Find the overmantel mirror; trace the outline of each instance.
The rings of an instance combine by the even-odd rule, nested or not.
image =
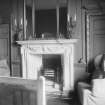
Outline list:
[[[67,0],[24,0],[24,10],[25,8],[24,17],[24,27],[25,33],[24,31],[25,37],[25,39],[29,40],[32,39],[41,39],[39,38],[43,39],[66,38],[67,36],[67,10],[68,12],[67,7]]]

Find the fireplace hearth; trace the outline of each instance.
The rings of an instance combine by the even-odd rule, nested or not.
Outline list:
[[[74,45],[77,41],[77,39],[60,39],[56,40],[33,40],[21,41],[17,41],[17,43],[21,45],[21,49],[22,63],[22,77],[26,79],[38,79],[38,78],[40,75],[40,71],[43,65],[43,57],[44,53],[46,55],[58,55],[62,58],[61,59],[62,64],[61,62],[63,73],[63,86],[64,84],[63,90],[73,90],[74,88]]]

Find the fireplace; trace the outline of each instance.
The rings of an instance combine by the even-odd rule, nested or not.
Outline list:
[[[44,76],[46,80],[46,86],[52,86],[52,87],[60,89],[61,84],[63,87],[63,68],[62,70],[63,66],[63,62],[62,57],[60,54],[42,54],[42,68],[41,72],[42,76]]]
[[[64,85],[63,90],[73,90],[74,88],[74,45],[77,41],[77,39],[59,39],[57,40],[35,40],[21,41],[17,41],[17,43],[21,45],[21,49],[22,63],[22,77],[26,79],[38,79],[38,78],[40,75],[40,71],[43,65],[43,57],[44,53],[46,55],[59,55],[61,58],[63,74],[63,83]]]

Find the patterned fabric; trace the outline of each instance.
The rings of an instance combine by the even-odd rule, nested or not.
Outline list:
[[[93,72],[92,79],[95,79],[104,78],[105,76],[104,70],[103,72],[101,69],[97,69]]]
[[[94,79],[105,78],[105,74],[103,66],[104,62],[103,64],[104,60],[104,54],[99,54],[101,55],[96,56],[94,60],[94,67],[91,79]]]

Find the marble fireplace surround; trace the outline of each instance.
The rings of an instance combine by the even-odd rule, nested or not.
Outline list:
[[[67,90],[73,90],[74,88],[74,45],[77,41],[77,39],[60,39],[56,40],[33,40],[21,41],[17,41],[18,44],[21,45],[21,49],[22,63],[22,77],[26,79],[37,79],[39,74],[40,69],[42,65],[42,54],[57,54],[61,55],[62,64],[63,68],[63,78],[64,88],[62,89]]]

